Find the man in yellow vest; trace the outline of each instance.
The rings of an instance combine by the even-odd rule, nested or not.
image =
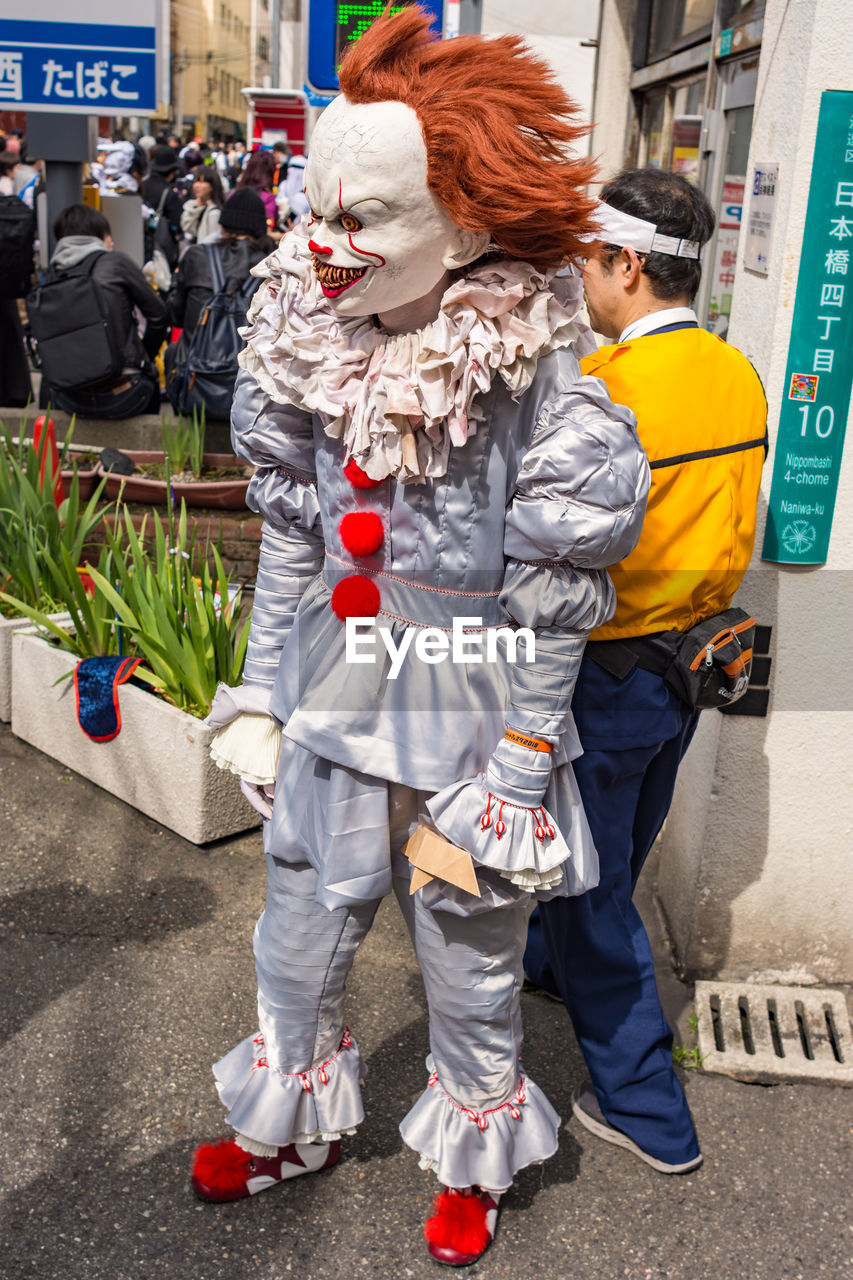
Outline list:
[[[619,598],[614,616],[590,636],[571,706],[585,753],[573,765],[601,863],[599,886],[582,896],[541,902],[532,920],[524,964],[531,983],[564,999],[592,1079],[575,1088],[573,1114],[594,1135],[625,1148],[662,1173],[687,1173],[702,1161],[689,1109],[672,1063],[672,1036],[659,1002],[649,941],[631,898],[638,876],[670,806],[679,764],[691,740],[699,713],[674,693],[662,676],[659,632],[684,631],[728,608],[752,554],[760,476],[766,449],[766,404],[759,378],[743,354],[700,327],[691,306],[699,286],[701,249],[713,233],[714,215],[704,194],[676,175],[652,169],[624,172],[602,189],[601,240],[592,244],[582,274],[592,328],[613,341],[582,361],[583,372],[604,382],[613,401],[631,407],[650,461],[652,480],[643,531],[634,552],[609,571]]]

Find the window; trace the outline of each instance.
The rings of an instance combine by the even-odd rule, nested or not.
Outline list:
[[[703,76],[688,82],[651,91],[644,98],[641,119],[639,165],[657,167],[680,174],[693,182],[697,176],[705,81]]]
[[[675,48],[694,41],[710,31],[714,13],[714,0],[653,0],[648,56],[651,61],[665,56]]]
[[[657,168],[663,167],[663,138],[666,103],[666,92],[648,95],[645,102],[642,129],[644,154],[642,158],[642,165]]]
[[[635,48],[635,66],[645,65],[661,59],[680,49],[700,43],[710,37],[715,9],[715,0],[646,0],[645,15],[639,19]],[[764,14],[765,0],[721,0],[719,15],[721,30],[741,27],[745,24],[758,21]]]

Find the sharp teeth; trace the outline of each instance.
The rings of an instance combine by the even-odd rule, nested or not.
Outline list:
[[[321,284],[328,288],[338,289],[348,285],[361,278],[366,271],[365,267],[352,268],[336,266],[314,258],[314,271]]]

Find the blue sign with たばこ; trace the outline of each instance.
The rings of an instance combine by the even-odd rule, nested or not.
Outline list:
[[[1,18],[0,23],[0,109],[66,112],[93,115],[134,115],[156,110],[156,27],[84,22],[35,21]]]

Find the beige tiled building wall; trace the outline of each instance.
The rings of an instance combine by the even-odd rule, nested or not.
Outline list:
[[[269,83],[272,46],[272,0],[173,0],[170,6],[170,43],[172,58],[172,95],[174,118],[187,136],[245,136],[246,106],[241,90],[246,86]]]

